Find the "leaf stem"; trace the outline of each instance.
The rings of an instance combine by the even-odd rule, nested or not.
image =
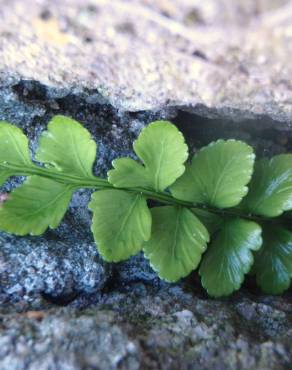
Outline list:
[[[10,172],[17,176],[32,176],[34,175],[44,177],[59,182],[72,185],[75,189],[82,188],[95,189],[99,190],[112,189],[117,189],[136,193],[140,193],[144,195],[150,200],[157,201],[163,204],[178,206],[183,206],[189,208],[202,209],[212,213],[218,214],[222,216],[226,215],[236,217],[240,217],[251,220],[260,221],[266,220],[262,217],[256,216],[249,214],[244,214],[238,210],[234,209],[221,209],[193,203],[188,201],[184,201],[173,197],[169,192],[157,192],[144,188],[122,188],[116,187],[108,182],[108,180],[93,175],[87,178],[69,175],[50,167],[41,167],[34,164],[29,165],[25,164],[22,166],[16,165],[9,163],[1,163],[0,168]]]

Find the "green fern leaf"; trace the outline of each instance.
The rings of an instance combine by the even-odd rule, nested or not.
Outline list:
[[[283,154],[273,157],[271,160],[263,159],[256,162],[254,174],[251,181],[249,193],[240,206],[243,209],[255,214],[270,217],[275,217],[280,215],[285,211],[292,209],[292,154]]]
[[[224,222],[224,218],[223,217],[205,210],[196,208],[192,208],[191,210],[198,218],[207,229],[210,235],[211,235],[218,231],[222,226]]]
[[[170,190],[174,197],[183,200],[192,202],[196,204],[205,204],[214,207],[223,208],[232,207],[238,204],[248,191],[247,185],[251,178],[255,156],[251,147],[242,142],[234,140],[223,141],[219,140],[203,148],[193,157],[192,164],[187,167],[185,173],[171,186]]]
[[[15,126],[5,122],[0,122],[0,187],[9,177],[21,172],[23,166],[32,165],[29,152],[28,141],[26,137],[20,129]],[[6,167],[9,163],[9,168]],[[13,166],[14,170],[11,169]]]
[[[48,227],[55,228],[59,225],[67,209],[73,193],[72,186],[56,182],[55,181],[37,176],[32,176],[27,178],[24,184],[19,187],[10,194],[8,199],[0,208],[0,229],[4,231],[18,235],[24,235],[28,234],[35,235],[41,235]]]
[[[162,191],[172,184],[177,178],[181,176],[185,169],[184,164],[188,156],[188,150],[182,135],[174,125],[166,121],[157,121],[152,123],[142,131],[138,138],[134,143],[133,147],[136,154],[140,158],[145,166],[129,158],[114,159],[113,163],[114,169],[108,172],[108,176],[109,182],[115,186],[124,188],[143,187],[158,191]]]
[[[292,276],[292,233],[282,227],[269,225],[263,229],[263,238],[264,240],[263,245],[259,252],[256,253],[255,258],[255,262],[253,270],[256,276],[257,283],[263,291],[269,294],[278,294],[282,293],[289,288]]]
[[[150,238],[151,230],[151,214],[147,206],[145,198],[140,194],[135,194],[120,190],[104,190],[95,192],[92,196],[92,199],[89,205],[89,209],[93,212],[93,219],[92,230],[99,252],[106,261],[113,262],[118,262],[124,260],[137,253],[142,249],[142,243]]]
[[[96,157],[96,144],[92,139],[89,132],[79,123],[65,116],[55,116],[48,125],[48,131],[43,133],[40,139],[39,147],[36,154],[36,158],[38,161],[46,163],[48,167],[54,166],[61,171],[77,177],[92,177],[92,167]]]
[[[206,248],[206,244],[209,240],[209,236],[207,230],[194,214],[185,208],[169,206],[151,208],[153,222],[152,231],[152,235],[149,241],[145,243],[143,248],[145,256],[150,260],[151,265],[161,278],[167,281],[174,282],[187,275],[198,266],[202,254]]]
[[[209,295],[216,297],[228,295],[240,288],[245,275],[250,269],[253,263],[253,256],[251,252],[260,249],[262,242],[261,233],[261,229],[259,225],[253,222],[240,219],[225,221],[222,228],[215,237],[203,258],[199,271],[203,286],[207,291]]]

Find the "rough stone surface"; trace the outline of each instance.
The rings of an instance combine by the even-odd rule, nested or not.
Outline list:
[[[91,97],[91,101],[107,101],[125,111],[138,111],[169,106],[187,106],[195,112],[216,116],[232,116],[235,120],[265,115],[279,121],[289,123],[292,115],[292,90],[290,78],[292,71],[289,61],[292,50],[291,33],[292,3],[287,0],[244,1],[212,0],[205,2],[198,0],[184,0],[176,2],[169,0],[158,1],[148,0],[93,0],[89,1],[71,0],[29,0],[24,2],[20,0],[0,1],[0,32],[1,36],[0,53],[1,66],[0,71],[1,78],[5,83],[7,76],[33,79],[57,88],[74,89],[92,90],[97,93]]]
[[[85,241],[82,235],[74,235],[72,229],[62,239],[50,231],[44,238],[18,238],[1,234],[0,241],[1,245],[0,254],[0,276],[1,280],[0,293],[0,304],[5,305],[13,305],[13,309],[23,310],[32,307],[36,308],[47,306],[45,300],[56,301],[60,304],[65,304],[73,300],[80,294],[100,294],[110,276],[110,267],[105,265],[98,256],[95,245],[90,241]]]
[[[112,369],[135,370],[141,369],[182,370],[192,369],[213,370],[223,369],[230,370],[238,369],[259,370],[273,369],[278,370],[291,369],[292,358],[291,349],[292,328],[291,330],[292,306],[288,297],[277,298],[254,296],[250,294],[239,294],[226,301],[217,301],[207,300],[178,286],[155,290],[136,283],[129,291],[115,291],[107,294],[98,305],[81,310],[70,307],[62,308],[54,308],[44,311],[30,311],[20,314],[0,314],[0,346],[1,370],[39,370]]]
[[[5,1],[0,0],[0,120],[7,120],[22,128],[29,138],[33,155],[40,133],[54,114],[65,114],[82,122],[99,144],[99,153],[94,172],[104,175],[115,157],[132,154],[131,145],[141,129],[153,119],[172,119],[184,133],[192,151],[220,137],[242,139],[253,145],[258,155],[270,155],[292,150],[291,109],[291,32],[292,4],[284,0],[247,1],[211,0],[207,2],[192,0],[171,1],[123,0]],[[199,286],[196,274],[176,286],[160,282],[141,254],[121,264],[110,265],[101,261],[95,248],[90,231],[91,217],[86,207],[91,192],[82,190],[75,194],[63,223],[58,229],[49,231],[41,237],[15,237],[0,233],[0,369],[14,370],[153,369],[275,370],[292,369],[292,321],[291,290],[282,297],[263,297],[250,280],[241,291],[227,300],[209,300]],[[1,202],[6,192],[19,183],[20,179],[13,179],[2,189]]]

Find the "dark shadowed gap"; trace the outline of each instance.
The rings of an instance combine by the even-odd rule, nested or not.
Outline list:
[[[271,156],[279,153],[288,152],[292,152],[292,131],[281,122],[274,121],[269,118],[264,118],[252,119],[241,121],[236,121],[224,118],[209,118],[200,116],[196,114],[187,112],[180,110],[173,121],[183,133],[191,149],[191,152],[199,148],[219,139],[235,139],[245,141],[254,147],[256,152],[260,156]]]

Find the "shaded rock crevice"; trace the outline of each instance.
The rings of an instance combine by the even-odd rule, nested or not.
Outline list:
[[[40,133],[46,129],[47,121],[56,114],[63,114],[81,121],[99,144],[95,170],[96,174],[105,176],[114,158],[121,156],[133,156],[132,144],[142,128],[150,122],[157,119],[171,119],[184,134],[192,153],[213,140],[233,138],[243,140],[252,145],[259,156],[269,156],[279,153],[289,151],[292,145],[292,135],[286,126],[267,118],[259,117],[253,120],[239,119],[234,121],[233,116],[220,115],[219,111],[214,110],[211,119],[209,114],[203,115],[204,110],[211,110],[206,107],[199,107],[200,114],[193,108],[175,106],[153,111],[124,112],[111,105],[95,91],[86,89],[67,90],[63,88],[57,89],[33,80],[20,80],[16,83],[12,78],[10,86],[6,85],[0,89],[0,119],[6,120],[21,127],[29,138],[32,154],[35,151]],[[91,294],[101,294],[102,290],[109,291],[121,285],[128,286],[139,281],[155,286],[161,285],[158,278],[141,254],[126,262],[109,267],[99,259],[90,231],[91,216],[87,208],[91,192],[87,190],[80,190],[74,196],[66,216],[59,228],[55,231],[49,230],[42,238],[21,238],[3,235],[2,242],[5,246],[1,249],[2,273],[1,298],[3,302],[15,304],[21,291],[22,310],[29,307],[40,308],[43,301],[63,305],[79,299],[92,301]],[[12,179],[2,190],[9,191],[19,184],[19,179]],[[42,261],[48,270],[44,267],[34,267]],[[53,277],[47,272],[52,270],[54,283],[47,281]],[[11,247],[15,251],[11,256]]]

